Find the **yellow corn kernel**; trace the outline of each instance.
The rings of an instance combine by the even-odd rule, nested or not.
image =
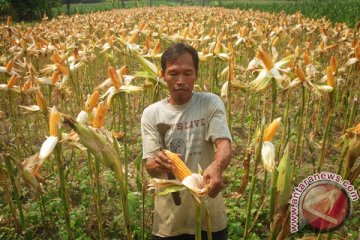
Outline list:
[[[50,136],[58,137],[58,132],[60,120],[60,113],[55,109],[57,108],[53,108],[53,110],[51,110],[49,120],[49,124]]]
[[[70,71],[69,73],[69,69],[61,64],[57,63],[55,63],[58,71],[65,75],[69,75]]]
[[[6,70],[8,73],[11,72],[12,69],[14,64],[14,60],[12,58],[6,65]]]
[[[20,78],[16,75],[12,75],[8,82],[7,81],[7,86],[9,89],[13,87],[17,82],[19,79]]]
[[[92,111],[96,104],[100,96],[99,92],[96,90],[95,90],[90,97],[88,101],[85,105],[85,111],[89,113],[90,112]]]
[[[265,131],[263,141],[271,141],[273,139],[281,124],[281,117],[274,120],[273,121],[267,128]]]
[[[113,67],[109,67],[108,72],[110,76],[112,82],[116,90],[118,90],[121,86],[122,84],[117,74],[115,69]]]
[[[299,56],[301,51],[301,48],[298,46],[296,46],[295,51],[296,56]]]
[[[330,86],[334,88],[335,86],[335,79],[333,75],[332,69],[329,65],[329,68],[328,66],[326,70],[327,78],[327,82],[328,86]]]
[[[258,52],[258,54],[260,58],[263,62],[267,70],[269,71],[274,67],[274,63],[272,61],[270,57],[266,52],[261,49],[259,49]]]
[[[105,101],[103,101],[98,104],[95,115],[93,120],[92,125],[95,128],[101,128],[103,125],[105,120],[105,116],[108,110],[108,107]]]
[[[44,98],[40,90],[36,91],[36,100],[37,104],[41,110],[45,110],[46,106],[45,103]]]
[[[181,181],[186,177],[192,175],[192,173],[190,170],[177,154],[165,149],[163,151],[165,154],[171,161],[175,168],[173,171],[173,173],[177,179]]]
[[[305,74],[303,70],[300,65],[296,65],[298,66],[295,66],[295,71],[296,75],[302,83],[303,82],[305,81]]]
[[[60,78],[60,75],[58,71],[54,71],[51,77],[51,80],[54,85]]]

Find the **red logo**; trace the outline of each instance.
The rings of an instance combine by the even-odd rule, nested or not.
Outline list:
[[[351,208],[350,199],[343,188],[338,184],[331,182],[319,182],[312,185],[305,193],[304,197],[302,198],[301,205],[303,216],[307,223],[314,227],[316,229],[321,231],[325,231],[333,229],[343,224],[348,216],[350,216]]]

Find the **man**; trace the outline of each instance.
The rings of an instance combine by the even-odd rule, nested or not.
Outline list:
[[[146,159],[146,168],[151,177],[162,178],[167,178],[173,167],[170,161],[160,149],[165,147],[173,152],[178,153],[192,172],[198,173],[198,164],[203,170],[204,182],[210,186],[209,197],[206,202],[210,210],[211,222],[214,240],[227,239],[225,208],[219,192],[224,187],[222,173],[227,167],[231,158],[231,136],[226,121],[225,109],[221,100],[217,95],[210,93],[193,93],[194,84],[197,77],[199,60],[196,50],[188,45],[179,43],[169,47],[161,57],[162,73],[170,93],[169,97],[151,105],[144,110],[141,122],[143,145],[143,159]],[[176,203],[171,195],[155,197],[155,207],[153,223],[153,231],[154,239],[194,239],[195,227],[195,204],[190,193],[186,191],[181,191],[181,204]],[[206,221],[203,217],[202,225],[203,235],[206,240]],[[164,125],[169,127],[163,134],[158,131]]]

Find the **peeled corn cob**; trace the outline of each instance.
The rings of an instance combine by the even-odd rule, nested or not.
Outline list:
[[[268,127],[265,131],[264,137],[263,141],[265,142],[266,141],[271,141],[275,135],[280,126],[281,122],[281,118],[278,118],[274,120],[273,121]]]

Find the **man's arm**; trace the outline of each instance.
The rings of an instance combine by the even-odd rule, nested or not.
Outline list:
[[[229,139],[225,138],[219,138],[215,140],[216,151],[213,162],[207,167],[203,173],[205,184],[209,184],[210,186],[209,196],[213,198],[217,196],[220,191],[224,186],[223,180],[222,173],[227,167],[230,162],[232,154],[231,143]]]

